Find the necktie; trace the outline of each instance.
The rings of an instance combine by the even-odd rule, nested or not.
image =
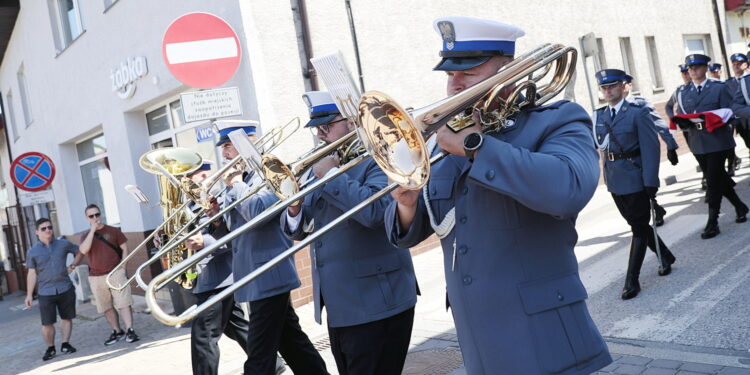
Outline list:
[[[697,88],[698,94],[700,94],[702,89],[702,86],[698,86]]]
[[[611,118],[614,119],[616,115],[616,110],[615,108],[611,108]]]

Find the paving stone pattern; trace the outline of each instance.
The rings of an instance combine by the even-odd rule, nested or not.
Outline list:
[[[640,375],[750,375],[750,369],[746,368],[728,367],[708,364],[658,359],[653,359],[639,356],[621,355],[613,355],[614,362],[608,366],[594,374]]]

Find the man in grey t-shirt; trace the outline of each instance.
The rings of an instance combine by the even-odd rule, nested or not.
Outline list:
[[[39,241],[27,251],[27,293],[25,304],[27,308],[31,308],[34,287],[38,281],[39,306],[42,323],[42,335],[48,347],[42,359],[45,361],[53,358],[56,354],[54,343],[56,315],[60,314],[62,337],[61,352],[67,354],[75,353],[76,349],[69,344],[72,328],[72,319],[76,316],[75,305],[75,289],[68,275],[75,267],[66,267],[67,254],[77,255],[78,247],[66,240],[55,239],[51,222],[48,218],[42,218],[36,221],[36,234]]]

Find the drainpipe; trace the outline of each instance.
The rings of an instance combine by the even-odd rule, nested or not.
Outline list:
[[[353,18],[350,0],[345,0],[345,4],[347,12],[348,18],[355,56],[356,61],[359,80],[361,92],[365,92],[365,88],[363,78],[360,55],[358,45],[358,40],[356,35],[356,31]]]
[[[728,70],[731,66],[728,59],[724,39],[720,16],[718,8],[717,0],[712,0],[712,5],[714,17],[715,22],[722,56],[722,60],[725,66]]]
[[[315,71],[309,59],[313,57],[312,44],[310,37],[309,24],[306,9],[306,5],[305,0],[291,0],[291,6],[293,14],[295,27],[298,43],[300,61],[303,79],[305,87],[305,91],[316,91],[320,89],[317,81]]]

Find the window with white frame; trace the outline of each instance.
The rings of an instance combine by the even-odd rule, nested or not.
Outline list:
[[[59,53],[66,48],[83,33],[84,29],[81,13],[80,0],[49,0],[49,8],[50,18],[53,25],[53,31],[55,38],[55,44]]]
[[[200,154],[203,159],[208,159],[218,163],[219,155],[217,149],[214,145],[214,138],[210,137],[200,136],[206,134],[206,130],[211,134],[210,124],[206,123],[185,124],[180,100],[174,100],[165,105],[160,106],[152,109],[145,114],[151,144],[154,149],[158,148],[178,146],[190,149]]]
[[[652,84],[652,91],[663,91],[664,87],[662,77],[660,63],[657,49],[654,36],[646,36],[645,41],[648,58],[650,69]]]
[[[81,142],[76,145],[84,192],[86,200],[86,204],[96,204],[100,207],[103,217],[103,221],[110,225],[120,224],[120,218],[116,198],[112,174],[110,168],[107,153],[107,148],[104,134],[100,134]]]
[[[685,55],[696,54],[701,54],[713,57],[713,52],[709,34],[689,34],[683,36],[685,51]]]
[[[628,74],[633,77],[632,84],[632,90],[634,94],[638,93],[640,90],[636,72],[635,65],[631,43],[629,37],[619,37],[620,43],[621,55],[622,55],[624,71]]]
[[[17,73],[17,78],[21,103],[24,116],[24,120],[27,128],[33,121],[33,118],[29,99],[28,86],[27,84],[23,66],[22,64]]]
[[[18,140],[20,136],[18,130],[17,131],[16,119],[14,115],[13,100],[13,96],[11,92],[12,91],[8,91],[6,95],[6,102],[5,111],[7,112],[6,121],[10,121],[10,127],[12,131],[13,135],[13,140],[14,142]]]

